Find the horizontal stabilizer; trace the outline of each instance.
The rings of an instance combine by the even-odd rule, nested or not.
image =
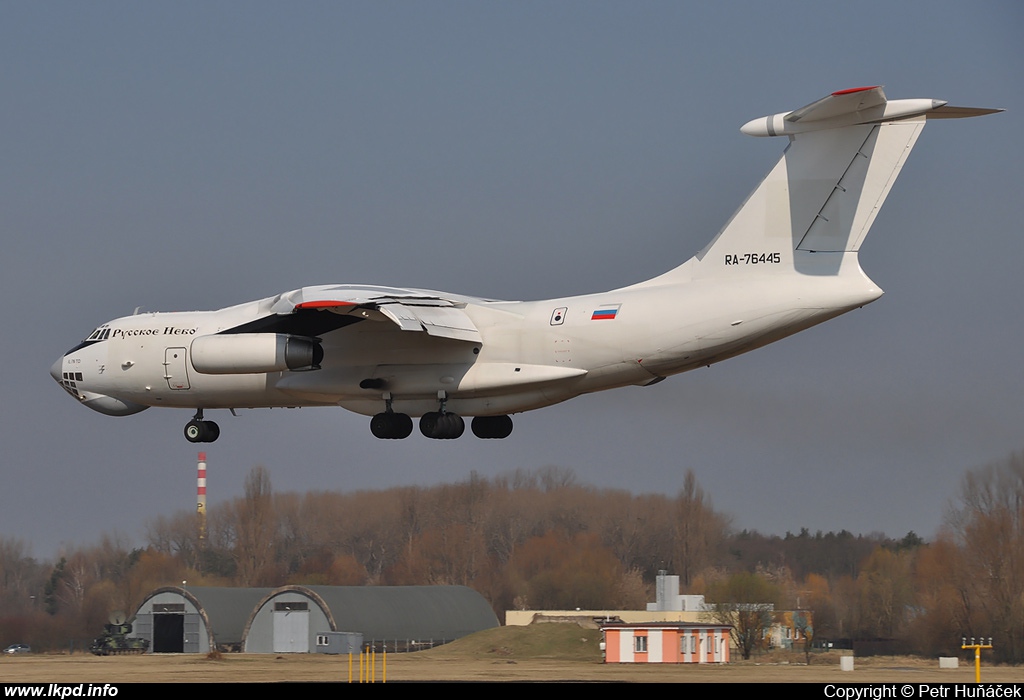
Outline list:
[[[985,115],[1003,111],[999,109],[948,107],[945,101],[930,99],[912,99],[888,100],[881,86],[871,86],[838,91],[799,109],[755,119],[740,127],[743,133],[754,136],[790,136],[802,133],[860,125],[897,121],[924,116],[928,118],[961,118]]]
[[[995,108],[983,108],[961,107],[945,105],[930,112],[926,115],[928,119],[949,119],[966,118],[998,113],[1006,110]]]

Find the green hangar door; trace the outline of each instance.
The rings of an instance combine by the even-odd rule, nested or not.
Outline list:
[[[309,611],[307,602],[276,602],[274,606],[273,625],[273,652],[278,653],[294,652],[299,653],[309,653]]]

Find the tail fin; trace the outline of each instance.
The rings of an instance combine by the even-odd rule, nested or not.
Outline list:
[[[668,282],[678,278],[716,275],[720,268],[734,270],[736,265],[757,266],[760,271],[797,271],[816,275],[838,273],[844,254],[857,252],[923,128],[927,118],[960,118],[992,113],[1002,110],[947,107],[945,102],[928,99],[887,100],[880,85],[839,91],[797,110],[752,120],[740,129],[746,134],[757,136],[788,135],[791,141],[779,161],[713,240],[692,261],[650,282]]]

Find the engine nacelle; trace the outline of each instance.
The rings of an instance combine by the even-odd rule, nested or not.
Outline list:
[[[324,354],[318,339],[285,334],[253,333],[241,334],[207,335],[195,339],[191,346],[191,364],[197,372],[205,374],[252,374],[293,370],[319,369]]]

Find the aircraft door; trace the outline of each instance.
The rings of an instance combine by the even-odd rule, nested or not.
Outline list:
[[[186,390],[190,389],[186,366],[186,348],[182,347],[173,347],[165,349],[165,359],[163,364],[165,368],[165,377],[171,390]]]

